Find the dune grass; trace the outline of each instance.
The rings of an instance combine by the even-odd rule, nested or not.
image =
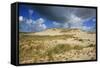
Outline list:
[[[74,49],[75,50],[80,50],[84,48],[86,47],[84,47],[79,45],[75,45],[73,48],[71,45],[67,44],[59,44],[53,45],[53,42],[52,44],[43,42],[46,41],[44,40],[48,41],[62,39],[67,39],[72,37],[74,36],[69,35],[65,35],[51,36],[47,35],[49,36],[36,36],[38,35],[32,36],[34,35],[30,36],[21,34],[19,37],[19,61],[20,63],[24,61],[32,60],[32,63],[42,62],[45,61],[49,61],[47,62],[52,61],[54,61],[55,57],[54,59],[54,55],[60,54],[64,54],[64,53]],[[96,45],[91,44],[87,47],[93,47]],[[54,42],[57,43],[59,42]],[[28,63],[30,62],[25,62]],[[54,47],[51,47],[52,46]]]

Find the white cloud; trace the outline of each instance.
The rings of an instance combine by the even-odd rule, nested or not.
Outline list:
[[[91,28],[89,27],[83,26],[82,29],[85,30],[89,30]]]
[[[44,25],[45,20],[42,18],[40,18],[36,20],[29,19],[22,17],[24,16],[19,16],[19,22],[23,22],[21,23],[20,24],[20,31],[30,32],[31,31],[35,32],[36,31],[41,31],[46,29],[47,28],[45,24]]]
[[[71,17],[70,15],[68,23],[70,24],[70,28],[81,28],[83,24],[83,22],[84,20],[80,18],[73,14],[71,14]]]
[[[68,21],[64,23],[54,22],[52,23],[56,26],[55,27],[68,28],[74,28],[72,29],[76,28],[81,29],[87,31],[95,31],[95,28],[86,26],[82,26],[84,25],[84,21],[87,21],[89,19],[82,19],[73,14],[70,16],[69,17]],[[95,19],[92,20],[95,21]],[[95,25],[95,24],[94,23],[94,25]]]
[[[95,32],[96,31],[95,27],[92,27],[82,26],[81,29],[87,31]]]
[[[83,26],[82,25],[81,29],[86,31],[90,31],[92,28],[91,27]]]
[[[72,13],[69,17],[69,18],[66,22],[62,23],[54,22],[53,23],[56,27],[69,28],[78,28],[82,27],[83,23],[83,20],[75,15],[73,14]],[[68,17],[67,16],[67,18],[68,18]]]
[[[30,16],[31,15],[33,14],[33,10],[31,8],[29,11]]]
[[[68,28],[69,26],[69,24],[67,23],[63,23],[53,22],[54,26],[57,27],[64,28]]]
[[[19,20],[21,23],[24,19],[23,16],[19,16]]]
[[[44,23],[44,19],[42,18],[40,18],[36,20],[37,25],[38,24],[40,24]]]
[[[69,28],[81,28],[83,23],[70,23],[71,27]]]
[[[33,20],[32,19],[28,19],[27,18],[26,23],[29,24],[33,23]]]
[[[78,24],[81,23],[82,19],[73,14],[71,14],[69,20],[70,24],[71,23],[77,24],[78,22]]]
[[[95,31],[96,30],[95,27],[89,26],[91,27],[87,26],[84,26],[84,22],[89,22],[87,21],[91,20],[91,17],[85,18],[83,18],[74,14],[75,13],[72,13],[68,16],[66,16],[66,21],[62,23],[58,22],[53,22],[53,23],[56,27],[67,28],[74,28],[72,29],[76,28],[81,29],[87,31]],[[93,17],[92,22],[95,22],[97,20],[94,18]],[[95,26],[95,23],[92,25]]]
[[[63,28],[69,28],[69,24],[68,23],[64,23]]]
[[[44,24],[42,24],[42,28],[45,29],[48,27]]]
[[[32,27],[32,31],[41,31],[46,29],[47,28],[45,24],[44,23],[44,19],[42,18],[40,18],[36,20]]]
[[[61,23],[60,23],[54,21],[53,23],[55,26],[56,27],[60,27]]]

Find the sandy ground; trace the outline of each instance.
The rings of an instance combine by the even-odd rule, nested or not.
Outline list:
[[[60,44],[67,45],[65,46],[70,45],[72,47],[77,46],[84,47],[81,49],[77,50],[77,48],[75,49],[71,49],[70,51],[66,51],[63,53],[58,54],[54,54],[51,56],[52,58],[51,60],[50,56],[46,56],[44,54],[44,57],[39,58],[41,57],[37,56],[32,58],[26,57],[28,55],[26,55],[28,51],[27,50],[25,55],[24,56],[22,52],[21,55],[26,59],[24,59],[21,57],[23,60],[20,61],[21,64],[26,63],[38,63],[49,62],[64,61],[69,61],[84,60],[95,60],[96,58],[96,35],[95,33],[91,33],[85,32],[81,30],[77,29],[71,30],[73,29],[69,30],[63,30],[62,32],[62,29],[50,29],[40,32],[25,34],[22,35],[28,36],[40,36],[40,38],[38,38],[42,40],[33,40],[31,37],[28,39],[32,39],[29,41],[27,42],[30,42],[30,43],[26,44],[23,45],[23,49],[26,50],[31,47],[31,49],[33,48],[33,50],[30,51],[36,50],[34,51],[38,50],[34,48],[35,46],[38,47],[36,46],[40,47],[37,49],[44,49],[39,52],[43,53],[41,52],[45,53],[48,49],[51,49]],[[43,39],[42,36],[48,36],[55,37],[50,39],[49,38],[47,39]],[[27,41],[28,40],[26,39],[22,40],[24,41],[23,43],[26,43]],[[33,45],[30,46],[29,44],[31,43]],[[57,38],[56,40],[57,37],[54,36],[58,36],[58,40]],[[20,43],[21,45],[22,43],[22,42]],[[22,51],[21,49],[20,53]],[[40,46],[41,44],[41,48]],[[34,57],[34,54],[33,55]]]

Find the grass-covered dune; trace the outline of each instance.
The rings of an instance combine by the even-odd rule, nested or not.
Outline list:
[[[82,37],[78,35],[78,36],[74,34],[70,33],[72,34],[67,33],[69,34],[53,35],[37,35],[33,33],[33,35],[29,35],[29,33],[21,33],[23,32],[19,33],[19,62],[20,64],[27,63],[37,63],[52,62],[65,61],[86,60],[95,60],[96,58],[96,53],[95,46],[96,48],[95,41],[91,40],[93,39],[87,38],[80,38]],[[87,34],[87,36],[90,35],[89,36],[93,37],[93,36],[89,34]],[[68,32],[70,31],[65,31]]]

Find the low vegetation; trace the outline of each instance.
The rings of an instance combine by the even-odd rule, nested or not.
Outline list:
[[[54,62],[58,60],[58,58],[61,62],[63,59],[64,58],[65,58],[64,60],[68,61],[72,61],[68,58],[71,58],[72,55],[73,54],[74,55],[73,53],[76,52],[83,50],[85,48],[94,48],[95,45],[91,44],[87,46],[89,47],[85,47],[78,45],[71,46],[70,44],[57,44],[59,43],[55,40],[64,40],[71,38],[73,38],[73,35],[63,35],[51,36],[47,35],[45,36],[29,35],[24,35],[24,33],[21,33],[19,36],[19,61],[21,64],[26,63],[37,63],[50,62]],[[79,41],[85,41],[82,39],[76,39]],[[72,52],[70,53],[72,53],[72,54],[68,55],[66,55],[66,53],[69,54],[68,53]],[[62,55],[66,56],[65,57],[60,56]],[[54,39],[55,41],[56,42],[52,42]],[[70,51],[73,51],[74,49],[75,51],[73,52]],[[94,57],[91,59],[95,59]]]

